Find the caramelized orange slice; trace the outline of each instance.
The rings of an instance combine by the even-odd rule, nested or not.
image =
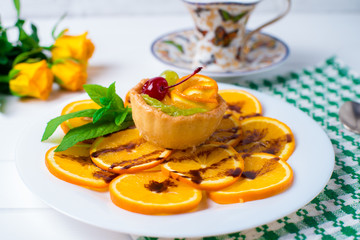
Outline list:
[[[219,95],[226,101],[228,106],[228,110],[227,114],[232,114],[239,119],[241,119],[249,117],[260,116],[262,113],[262,108],[261,104],[257,98],[251,94],[243,90],[232,89],[228,89],[226,90],[219,90]]]
[[[202,145],[194,149],[190,148],[186,150],[175,150],[162,166],[162,171],[166,174],[185,182],[196,188],[203,190],[217,190],[230,185],[236,181],[240,176],[243,170],[243,160],[235,150],[230,146],[219,143],[212,143],[210,144]]]
[[[240,127],[240,123],[234,115],[230,114],[225,114],[222,119],[219,125],[215,131],[212,135],[207,141],[208,142],[219,142],[224,143],[224,144],[233,146],[237,145],[240,140],[240,137],[242,132]]]
[[[121,175],[112,181],[109,187],[111,199],[114,204],[126,210],[138,213],[147,214],[174,214],[187,212],[196,208],[200,202],[202,197],[202,192],[186,184],[167,177],[159,171],[147,171],[134,174],[127,174]]]
[[[90,99],[86,99],[88,100],[83,100],[72,102],[66,105],[63,109],[61,113],[61,115],[63,115],[74,112],[87,109],[97,109],[101,108],[101,107]],[[80,118],[73,118],[65,121],[60,125],[64,132],[65,133],[67,133],[70,129],[84,125],[88,123],[92,122],[92,118],[82,117],[78,117]]]
[[[209,192],[209,197],[214,201],[221,204],[238,203],[255,200],[266,198],[282,192],[291,186],[293,179],[293,172],[290,166],[284,161],[274,155],[263,153],[257,153],[253,154],[245,154],[243,155],[245,166],[244,172],[237,182],[226,188],[219,190],[220,191]]]
[[[218,103],[217,100],[218,91],[218,87],[216,81],[204,75],[197,74],[183,83],[175,87],[170,93],[171,98],[173,105],[182,108],[203,108],[212,109],[216,107]],[[180,82],[188,76],[183,76],[185,77],[179,79],[177,82]]]
[[[54,152],[57,146],[54,147],[48,150],[45,157],[45,162],[48,169],[52,174],[58,178],[67,182],[86,187],[96,190],[106,190],[111,180],[117,176],[117,174],[112,173],[102,170],[92,163],[89,153],[90,145],[86,144],[78,144],[64,151],[58,152]]]
[[[258,117],[254,118],[248,118],[240,121],[240,126],[243,132],[239,142],[235,149],[240,153],[252,153],[261,152],[273,154],[279,157],[283,160],[287,160],[293,152],[295,148],[295,141],[294,136],[290,128],[285,124],[275,119],[267,117]]]
[[[133,129],[127,129],[105,136],[97,138],[90,149],[90,154],[93,161],[96,165],[105,170],[116,173],[132,173],[154,167],[159,164],[170,155],[171,151],[154,145],[146,141],[139,135],[139,131],[135,128]]]
[[[128,91],[125,97],[124,103],[124,107],[130,107],[131,108],[130,94],[130,90],[129,93]]]

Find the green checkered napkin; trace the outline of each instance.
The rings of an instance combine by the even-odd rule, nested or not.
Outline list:
[[[291,73],[287,76],[279,76],[275,79],[267,79],[256,81],[244,82],[239,85],[260,91],[284,100],[305,112],[321,126],[330,138],[335,151],[335,167],[331,178],[324,190],[311,202],[296,212],[274,222],[241,232],[205,238],[203,240],[243,239],[360,239],[360,206],[359,202],[360,196],[360,136],[345,130],[339,120],[338,111],[343,102],[354,100],[360,100],[360,76],[352,72],[337,58],[333,57],[329,59],[324,63],[316,67],[306,69],[301,72]],[[138,240],[153,239],[158,238],[139,237]]]

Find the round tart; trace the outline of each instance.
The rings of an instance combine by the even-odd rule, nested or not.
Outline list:
[[[176,149],[184,149],[190,147],[196,146],[204,142],[211,136],[218,126],[227,107],[226,103],[219,94],[217,97],[218,105],[213,109],[206,112],[198,113],[188,116],[171,116],[154,107],[147,104],[141,95],[142,88],[147,79],[144,79],[132,89],[130,91],[130,98],[132,109],[132,115],[136,126],[143,138],[154,144],[165,148]]]

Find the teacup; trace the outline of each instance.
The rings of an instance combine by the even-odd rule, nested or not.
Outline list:
[[[245,64],[243,60],[249,48],[246,44],[253,34],[259,31],[263,28],[277,21],[286,15],[290,11],[291,0],[285,0],[287,5],[285,10],[279,16],[264,24],[252,31],[246,32],[246,25],[251,14],[257,5],[262,0],[183,0],[189,11],[195,23],[195,36],[198,40],[195,47],[193,62],[193,67],[204,66],[209,71],[225,72],[235,70],[240,68]]]

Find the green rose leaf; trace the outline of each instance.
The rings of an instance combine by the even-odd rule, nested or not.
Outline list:
[[[39,43],[39,39],[38,35],[37,28],[34,24],[31,24],[32,33],[31,33],[30,37],[35,40],[36,43]]]
[[[19,18],[20,14],[20,0],[13,0],[15,8],[17,13],[17,17]]]

